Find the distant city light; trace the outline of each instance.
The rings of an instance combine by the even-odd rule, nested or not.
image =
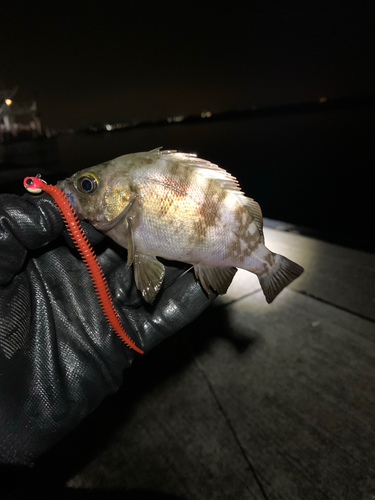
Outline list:
[[[185,116],[183,115],[176,115],[178,116],[168,117],[167,118],[167,122],[169,123],[176,122],[180,122],[184,120],[185,118]]]
[[[201,114],[201,118],[208,118],[212,116],[212,112],[208,111],[203,111]]]
[[[110,124],[106,124],[105,127],[105,128],[107,131],[111,131],[113,128],[114,127]]]
[[[319,102],[322,103],[327,102],[328,98],[327,100],[327,97],[321,97],[320,99],[319,97]]]
[[[12,103],[12,99],[7,98],[6,100],[5,98],[5,102],[9,107]]]

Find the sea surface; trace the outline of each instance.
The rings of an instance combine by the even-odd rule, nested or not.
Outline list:
[[[60,175],[64,176],[124,154],[153,149],[160,146],[164,148],[193,153],[226,169],[239,180],[242,190],[260,203],[265,217],[283,221],[299,226],[307,233],[335,243],[368,251],[375,251],[375,239],[373,235],[373,183],[371,175],[374,168],[374,109],[358,108],[300,114],[287,114],[214,122],[208,118],[197,125],[180,123],[164,126],[128,129],[105,133],[90,134],[82,133],[60,136],[58,140],[59,165],[56,169]]]

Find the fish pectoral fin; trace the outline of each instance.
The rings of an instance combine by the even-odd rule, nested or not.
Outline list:
[[[100,221],[95,223],[95,228],[105,233],[116,227],[125,217],[129,215],[132,208],[134,207],[134,203],[138,196],[139,195],[134,195],[129,201],[129,202],[125,207],[120,213],[120,214],[110,221],[104,220],[106,221]]]
[[[133,264],[134,260],[135,250],[133,234],[132,219],[133,218],[129,216],[127,219],[127,262],[126,267],[128,268]]]
[[[152,303],[162,284],[165,273],[164,265],[160,262],[155,257],[139,253],[135,253],[133,257],[135,282],[138,290],[140,290],[145,301],[151,304]]]
[[[233,279],[233,278],[237,271],[237,268],[233,267],[221,267],[205,266],[198,264],[194,266],[194,270],[196,278],[200,280],[201,284],[205,291],[209,294],[210,293],[209,286],[218,293],[221,294],[225,294]]]

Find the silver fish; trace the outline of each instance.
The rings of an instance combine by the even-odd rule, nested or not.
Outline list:
[[[158,148],[148,152],[129,154],[78,172],[57,184],[66,194],[79,217],[86,220],[128,250],[128,266],[133,265],[136,285],[147,302],[152,303],[161,286],[164,276],[164,266],[156,257],[190,263],[204,290],[209,294],[211,288],[221,294],[226,293],[238,267],[256,274],[268,303],[272,302],[279,292],[303,272],[302,267],[288,259],[267,249],[264,243],[262,212],[257,202],[242,193],[236,179],[223,169],[192,154],[164,151]]]

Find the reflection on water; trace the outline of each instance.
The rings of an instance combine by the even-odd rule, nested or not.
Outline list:
[[[159,146],[170,149],[196,153],[201,157],[218,164],[236,176],[246,194],[259,202],[266,217],[289,222],[315,230],[327,239],[349,246],[375,251],[375,243],[367,237],[370,209],[370,189],[368,173],[372,167],[374,158],[373,133],[373,109],[353,109],[321,113],[260,117],[235,121],[209,122],[193,125],[180,124],[161,127],[131,129],[101,134],[78,134],[59,137],[60,170],[69,174],[124,154],[152,149]]]

